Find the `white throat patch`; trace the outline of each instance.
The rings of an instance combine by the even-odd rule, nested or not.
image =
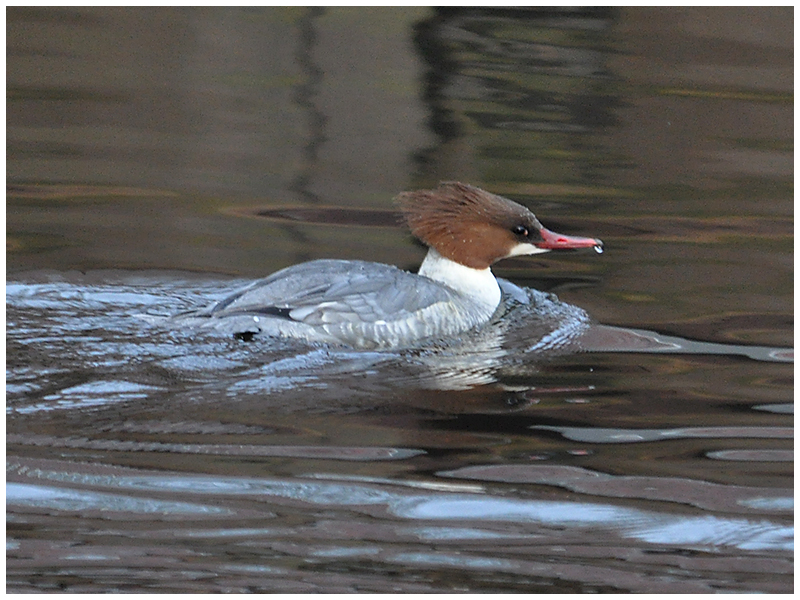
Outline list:
[[[531,255],[549,252],[551,249],[543,249],[536,246],[532,244],[524,243],[520,243],[513,247],[509,253],[507,257],[516,256]]]

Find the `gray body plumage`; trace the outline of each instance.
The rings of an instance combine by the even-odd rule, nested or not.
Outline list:
[[[358,348],[395,348],[414,343],[422,339],[452,336],[488,322],[494,311],[445,285],[426,277],[409,273],[392,266],[361,261],[317,260],[286,268],[236,293],[209,309],[182,314],[180,318],[233,333],[261,333],[269,336],[298,338],[316,342],[341,343]]]

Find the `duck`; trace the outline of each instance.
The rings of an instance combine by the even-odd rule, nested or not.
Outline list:
[[[570,249],[592,248],[602,253],[603,241],[594,238],[563,235],[546,229],[529,209],[516,202],[463,182],[442,182],[437,188],[403,192],[395,198],[405,224],[416,238],[429,248],[416,274],[395,266],[359,260],[318,259],[288,267],[250,285],[206,309],[183,314],[200,323],[250,339],[256,335],[373,350],[405,348],[429,340],[444,340],[487,325],[501,304],[502,288],[490,267],[502,259]]]

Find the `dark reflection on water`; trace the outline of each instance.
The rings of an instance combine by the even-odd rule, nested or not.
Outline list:
[[[7,219],[7,591],[300,592],[789,592],[793,585],[793,218],[791,9],[196,9],[12,9],[8,10]],[[518,285],[553,293],[588,320],[563,353],[535,353],[531,305],[515,304],[483,337],[414,354],[363,352],[228,337],[164,326],[163,317],[209,304],[281,267],[311,258],[367,259],[415,269],[422,255],[393,217],[392,195],[441,180],[465,180],[527,204],[553,230],[603,238],[604,255],[574,253],[505,261],[495,271]]]

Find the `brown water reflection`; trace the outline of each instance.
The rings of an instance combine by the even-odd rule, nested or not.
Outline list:
[[[726,592],[790,592],[793,588],[793,371],[793,28],[793,8],[448,9],[410,8],[11,8],[7,12],[7,592]],[[415,269],[423,254],[394,218],[393,196],[443,180],[467,181],[527,204],[551,228],[603,238],[604,255],[566,254],[505,261],[495,271],[517,284],[553,292],[611,328],[594,329],[592,352],[528,361],[474,361],[452,377],[482,374],[463,389],[431,389],[429,375],[387,357],[215,339],[153,326],[152,318],[203,306],[257,277],[312,258],[367,259]],[[618,352],[622,338],[640,352]]]

